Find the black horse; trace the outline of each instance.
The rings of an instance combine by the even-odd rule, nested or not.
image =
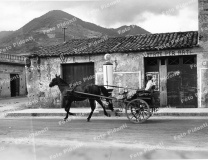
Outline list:
[[[109,91],[103,86],[93,85],[78,85],[73,88],[71,93],[67,92],[67,90],[71,89],[67,83],[62,79],[58,76],[56,74],[56,76],[51,82],[49,85],[49,87],[54,87],[52,86],[58,85],[59,89],[62,94],[62,108],[65,108],[66,113],[66,117],[63,119],[67,121],[68,115],[75,115],[74,113],[68,112],[70,111],[71,103],[74,101],[83,101],[87,99],[89,99],[90,104],[91,108],[91,112],[88,117],[87,120],[89,122],[93,113],[95,109],[95,100],[101,105],[104,111],[104,114],[109,117],[110,117],[110,114],[106,112],[105,108],[102,102],[100,97],[98,97],[76,93],[76,91],[84,93],[94,94],[95,95],[99,95],[104,94],[102,95],[108,97],[111,95],[107,92]],[[112,100],[106,99],[107,103],[108,101],[108,106],[111,111],[114,111],[112,103]]]

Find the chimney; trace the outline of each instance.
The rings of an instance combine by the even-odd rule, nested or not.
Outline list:
[[[199,10],[198,8],[199,14],[199,42],[200,46],[207,50],[208,52],[208,0],[198,0],[199,2],[199,6],[198,4]]]

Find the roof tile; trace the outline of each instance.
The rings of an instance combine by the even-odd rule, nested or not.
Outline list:
[[[65,55],[83,55],[88,54],[111,53],[124,52],[139,51],[150,51],[159,50],[172,49],[189,48],[194,47],[198,45],[198,31],[190,31],[188,32],[175,32],[171,33],[151,34],[145,34],[133,36],[117,37],[103,37],[99,38],[81,39],[72,39],[66,42],[66,43],[45,47],[37,51],[32,54],[34,56],[59,56],[61,53]]]

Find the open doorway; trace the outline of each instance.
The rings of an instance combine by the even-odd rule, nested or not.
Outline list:
[[[197,66],[196,63],[196,55],[188,55],[186,56],[180,56],[158,57],[151,57],[145,58],[145,73],[151,73],[156,79],[156,95],[156,102],[160,102],[159,103],[161,107],[170,106],[178,108],[197,108],[197,103],[198,105],[196,93],[197,93],[197,67],[193,67],[193,66]]]
[[[19,96],[20,83],[19,76],[18,74],[10,74],[10,83],[11,97]]]

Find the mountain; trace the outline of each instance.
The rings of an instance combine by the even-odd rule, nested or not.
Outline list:
[[[37,50],[39,47],[44,46],[52,45],[62,43],[64,40],[63,27],[66,27],[65,32],[65,36],[66,40],[74,38],[89,38],[100,37],[105,35],[112,36],[121,36],[141,34],[148,34],[149,32],[136,25],[126,26],[122,26],[118,28],[114,29],[112,28],[108,29],[89,22],[86,22],[74,16],[60,10],[53,10],[39,17],[32,20],[21,28],[15,31],[8,31],[0,32],[0,53],[7,53],[18,54],[31,52]]]
[[[122,26],[116,29],[113,29],[121,36],[133,35],[142,34],[146,34],[150,32],[148,32],[142,28],[138,26],[134,25],[126,26],[127,25],[123,26]]]
[[[8,36],[14,32],[12,31],[1,31],[0,34],[0,39],[4,38],[4,37]]]

